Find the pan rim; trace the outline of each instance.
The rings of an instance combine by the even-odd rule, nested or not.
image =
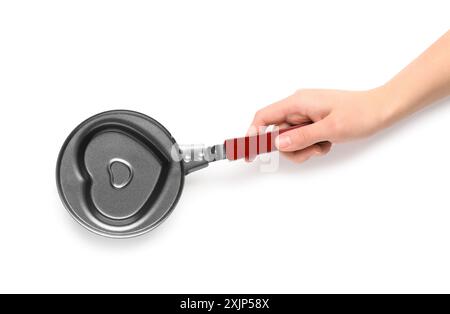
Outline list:
[[[176,141],[170,133],[160,122],[149,116],[136,111],[124,109],[112,109],[96,114],[86,119],[75,127],[67,137],[61,147],[57,158],[55,176],[59,197],[65,208],[77,223],[92,233],[108,238],[117,239],[128,239],[137,237],[150,232],[164,222],[171,214],[175,208],[183,192],[185,179],[185,171],[183,162],[179,161],[179,165],[181,170],[180,183],[177,194],[171,205],[160,219],[146,227],[136,231],[121,234],[116,232],[109,232],[105,230],[100,230],[92,226],[79,217],[75,211],[71,207],[67,200],[61,185],[60,173],[61,164],[63,157],[68,145],[74,136],[79,132],[81,128],[91,121],[108,114],[127,114],[137,116],[149,121],[156,125],[158,128],[166,134],[173,144],[176,144]]]

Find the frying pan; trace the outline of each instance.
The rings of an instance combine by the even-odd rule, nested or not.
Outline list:
[[[226,140],[223,144],[211,146],[201,150],[189,149],[180,149],[172,135],[159,122],[141,113],[124,110],[116,110],[98,114],[82,122],[68,137],[62,147],[57,160],[56,178],[59,195],[66,208],[76,221],[89,230],[100,235],[116,238],[126,238],[140,235],[153,229],[165,220],[173,210],[183,190],[185,176],[194,171],[204,168],[211,162],[227,159],[234,160],[245,158],[250,159],[259,154],[266,153],[276,150],[274,140],[277,135],[304,124],[274,132]]]

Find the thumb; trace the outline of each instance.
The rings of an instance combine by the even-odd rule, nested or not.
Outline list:
[[[320,142],[327,140],[326,135],[326,124],[323,119],[312,124],[289,131],[279,135],[276,139],[275,143],[277,147],[280,151],[288,152],[297,151],[305,148]]]

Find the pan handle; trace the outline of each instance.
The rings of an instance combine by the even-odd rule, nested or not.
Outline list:
[[[208,152],[213,156],[212,159],[203,158],[199,160],[183,161],[182,160],[185,176],[193,172],[204,168],[208,166],[209,162],[225,159],[232,161],[244,158],[248,159],[252,159],[257,155],[274,151],[276,151],[275,140],[278,135],[287,132],[291,130],[311,124],[313,122],[307,122],[300,124],[283,129],[255,135],[238,138],[226,139],[223,145],[217,145],[207,148]]]
[[[283,129],[277,130],[270,132],[249,136],[238,138],[234,138],[226,140],[224,144],[226,154],[226,158],[231,161],[240,159],[244,158],[248,160],[252,160],[257,155],[274,151],[276,151],[275,140],[278,135],[294,129],[308,125],[313,122],[306,122],[301,124],[300,124]]]

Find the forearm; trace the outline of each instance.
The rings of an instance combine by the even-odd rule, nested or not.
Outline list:
[[[450,95],[450,30],[421,55],[404,69],[390,81],[379,89],[380,91],[388,101],[383,105],[384,109],[384,121],[386,126],[394,123],[404,117],[440,99]]]

